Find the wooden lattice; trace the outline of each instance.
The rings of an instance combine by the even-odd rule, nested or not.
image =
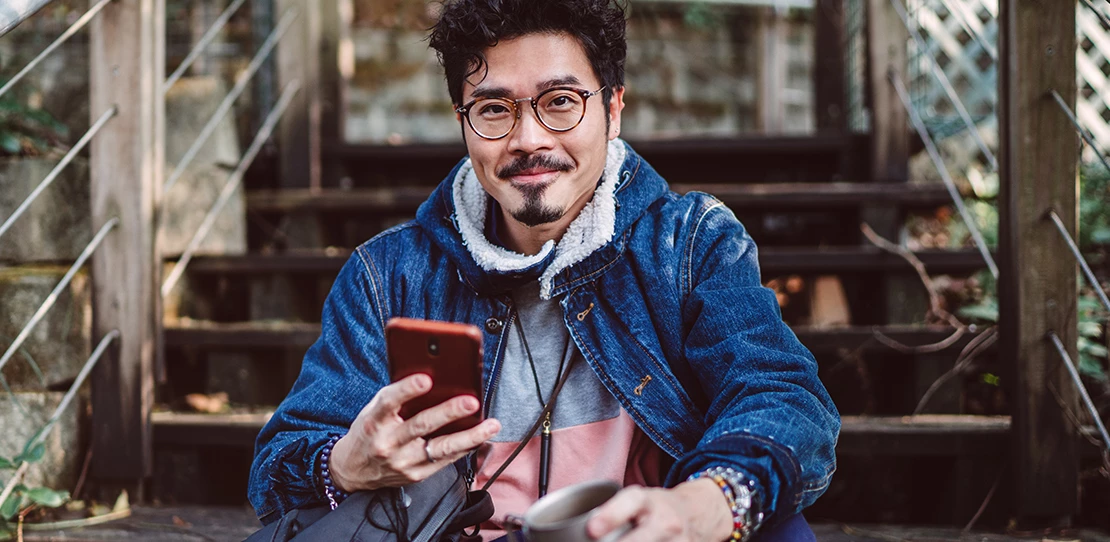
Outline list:
[[[998,0],[910,0],[909,8],[911,20],[928,44],[925,51],[918,50],[912,39],[909,45],[911,53],[910,79],[915,105],[939,137],[964,130],[965,126],[931,72],[928,55],[937,60],[970,113],[983,129],[989,130],[996,126],[997,84],[997,24]],[[1102,152],[1110,150],[1110,32],[1104,28],[1095,14],[1082,4],[1078,6],[1076,26],[1079,45],[1077,52],[1078,94],[1076,107],[1079,120],[1091,134]]]

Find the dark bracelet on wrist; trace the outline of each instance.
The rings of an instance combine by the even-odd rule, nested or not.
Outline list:
[[[328,500],[331,510],[335,510],[349,495],[349,494],[338,489],[335,485],[331,476],[330,463],[332,452],[336,443],[340,440],[341,436],[336,435],[331,437],[325,445],[320,454],[319,469],[319,476],[324,488],[324,492]]]

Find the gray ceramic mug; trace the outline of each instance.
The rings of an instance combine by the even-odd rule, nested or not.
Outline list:
[[[616,482],[602,480],[583,483],[560,489],[545,496],[532,505],[525,514],[523,520],[523,530],[526,542],[613,542],[632,528],[630,524],[618,528],[596,541],[587,534],[586,525],[594,510],[614,496],[621,488]]]

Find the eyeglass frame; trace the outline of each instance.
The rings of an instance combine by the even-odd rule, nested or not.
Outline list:
[[[587,108],[588,98],[602,93],[608,86],[603,86],[594,92],[578,88],[563,86],[557,86],[545,90],[534,96],[516,99],[497,97],[475,99],[459,107],[455,108],[455,112],[462,115],[466,120],[467,124],[476,135],[483,139],[493,141],[500,140],[510,135],[522,116],[521,109],[518,104],[525,101],[529,102],[534,114],[541,125],[550,131],[557,133],[566,133],[577,127],[584,120]],[[556,129],[547,124],[537,110],[538,99],[544,95],[557,90],[576,92],[583,100],[582,115],[573,126],[563,129]],[[514,112],[513,123],[504,134],[496,137],[486,136],[476,129],[469,115],[471,108],[479,102],[493,100],[509,104]]]

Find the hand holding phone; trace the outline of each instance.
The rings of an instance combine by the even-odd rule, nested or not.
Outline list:
[[[402,318],[393,318],[387,324],[385,331],[390,368],[391,380],[395,382],[414,374],[426,374],[431,377],[433,383],[430,391],[405,403],[400,410],[401,417],[407,420],[420,412],[459,396],[470,396],[480,401],[482,376],[482,333],[475,325]],[[473,414],[450,423],[428,434],[426,439],[461,431],[476,426],[481,420],[481,409]]]
[[[474,335],[471,329],[461,334],[466,340],[458,343],[453,333],[440,334],[439,323],[421,321],[395,324],[391,321],[393,331],[386,332],[392,347],[406,345],[395,353],[390,346],[390,358],[407,359],[398,363],[389,362],[394,382],[380,390],[358,415],[347,434],[336,443],[331,457],[331,475],[338,489],[347,492],[405,485],[425,479],[496,435],[502,427],[496,419],[481,420],[480,392],[481,388],[481,334]],[[420,344],[425,354],[410,356],[408,351],[413,349]],[[435,330],[426,329],[427,324],[434,324]],[[425,355],[436,360],[420,360]]]

